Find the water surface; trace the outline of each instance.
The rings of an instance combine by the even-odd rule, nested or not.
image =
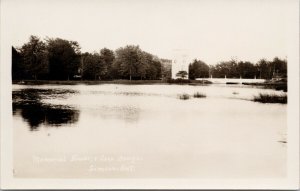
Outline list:
[[[284,177],[286,173],[286,135],[287,123],[286,104],[264,104],[251,101],[254,96],[260,93],[285,94],[284,92],[241,85],[223,85],[225,84],[202,86],[176,85],[126,85],[104,84],[102,85],[38,85],[34,86],[20,85],[13,85],[14,166],[14,177],[31,178],[255,178],[259,177],[268,178]],[[199,92],[206,94],[207,98],[193,98],[192,94]],[[191,95],[191,99],[182,100],[177,97],[184,93]]]

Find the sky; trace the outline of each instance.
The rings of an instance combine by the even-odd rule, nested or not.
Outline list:
[[[215,64],[221,61],[233,59],[255,62],[262,58],[271,60],[275,57],[286,58],[286,27],[287,1],[279,0],[2,0],[1,5],[9,21],[9,26],[12,30],[12,45],[18,47],[28,41],[30,35],[36,35],[42,38],[49,37],[56,37],[80,42],[82,52],[88,52],[99,51],[103,46],[113,50],[128,45],[139,45],[141,49],[153,54],[161,58],[173,59],[177,49],[189,56],[187,60],[199,59],[209,64]]]

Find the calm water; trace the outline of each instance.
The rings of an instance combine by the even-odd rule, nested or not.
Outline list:
[[[225,85],[194,86],[182,85],[123,85],[108,84],[104,85],[43,85],[37,86],[13,85],[14,166],[14,177],[45,178],[253,178],[261,177],[268,178],[281,177],[285,176],[286,166],[286,150],[287,106],[282,104],[264,104],[251,101],[254,95],[261,93],[286,94],[282,92],[268,89],[260,89],[247,86]],[[208,97],[183,100],[178,99],[179,94],[186,93],[192,95],[197,92],[205,93]]]

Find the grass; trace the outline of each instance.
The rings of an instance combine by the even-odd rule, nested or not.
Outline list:
[[[206,96],[206,94],[198,92],[197,92],[192,96],[195,98],[205,98]]]
[[[266,103],[279,103],[286,104],[287,102],[287,95],[283,95],[282,93],[282,95],[270,94],[264,94],[260,93],[258,96],[254,96],[254,97],[253,101],[257,102]]]
[[[180,95],[179,94],[179,99],[183,100],[187,100],[190,99],[190,95],[185,93]]]
[[[198,80],[182,79],[169,79],[168,78],[167,83],[172,84],[182,84],[197,85],[204,85],[211,84],[213,83],[207,80]]]
[[[177,84],[184,85],[182,84],[191,85],[202,85],[211,84],[211,82],[206,80],[198,80],[178,79],[171,79],[167,80],[166,79],[162,80],[15,80],[14,79],[13,84],[35,85],[51,84],[60,85],[71,85],[84,84],[88,85],[109,84],[122,84],[135,85],[142,84],[140,85],[149,84]]]
[[[187,100],[191,98],[192,97],[188,94],[184,93],[179,95],[179,99],[183,100]],[[195,98],[205,98],[206,96],[206,94],[198,92],[197,92],[192,96]]]
[[[129,84],[127,85],[134,84],[134,85],[141,84],[167,84],[167,82],[162,80],[68,80],[70,81],[66,80],[24,80],[20,81],[13,81],[13,84],[17,84],[34,85],[52,84],[59,85],[73,85],[82,84],[89,85],[108,84]]]
[[[260,86],[262,86],[266,88],[278,90],[282,90],[282,91],[286,92],[288,91],[287,82],[286,80],[277,82],[273,82],[269,80],[270,81],[262,82],[248,83],[244,82],[241,84],[245,85]]]

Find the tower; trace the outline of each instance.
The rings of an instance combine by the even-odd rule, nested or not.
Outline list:
[[[189,59],[188,55],[187,50],[183,49],[177,49],[173,51],[174,53],[174,54],[172,62],[172,79],[182,78],[179,76],[177,76],[178,72],[183,71],[185,71],[187,75],[185,75],[184,79],[188,79],[189,76],[188,71]]]

